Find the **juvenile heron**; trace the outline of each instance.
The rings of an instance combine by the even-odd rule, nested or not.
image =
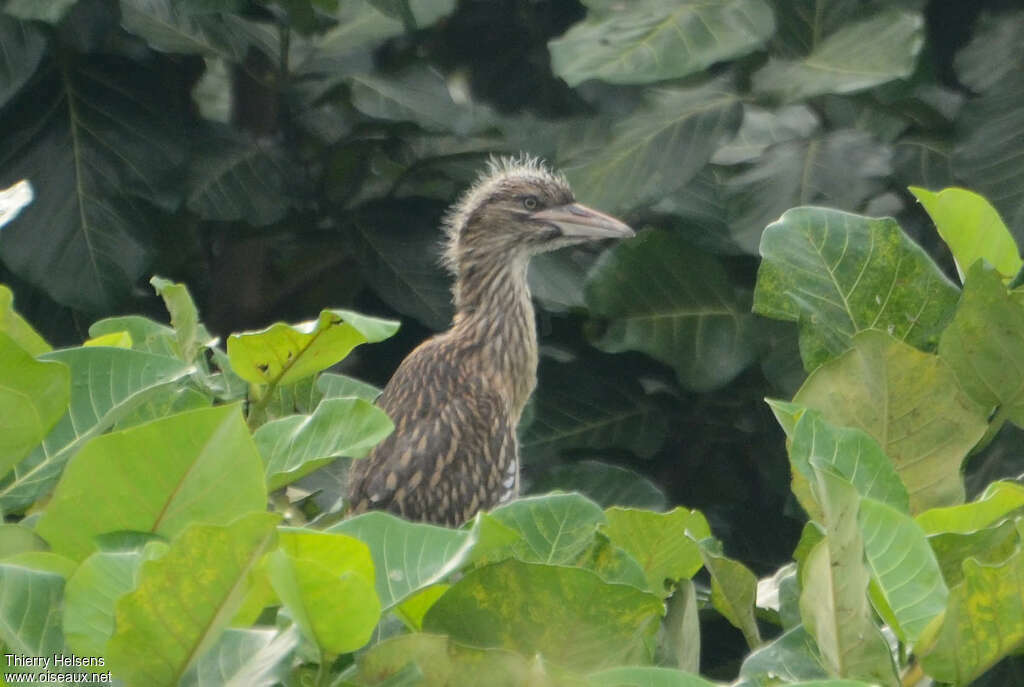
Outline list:
[[[454,316],[451,328],[422,343],[405,358],[377,401],[395,423],[395,430],[365,460],[355,461],[350,473],[349,500],[353,514],[382,508],[411,519],[455,526],[519,493],[519,460],[516,427],[525,404],[535,386],[538,355],[535,316],[526,279],[528,260],[536,254],[583,242],[633,236],[633,231],[620,221],[576,202],[566,179],[533,157],[516,158],[491,159],[488,169],[451,209],[443,222],[447,238],[444,261],[454,275]]]

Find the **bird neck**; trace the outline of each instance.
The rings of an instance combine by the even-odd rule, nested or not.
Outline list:
[[[535,386],[538,355],[535,315],[527,282],[528,255],[510,260],[460,265],[455,286],[455,312],[453,329],[462,341],[471,342],[480,353],[482,366],[508,394],[513,412],[513,420],[517,422],[524,406]]]

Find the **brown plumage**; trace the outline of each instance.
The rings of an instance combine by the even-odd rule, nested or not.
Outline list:
[[[515,430],[525,404],[535,386],[538,357],[534,313],[525,277],[530,256],[585,241],[633,236],[632,230],[620,221],[576,203],[566,180],[532,157],[492,160],[487,171],[453,207],[444,221],[448,238],[444,261],[453,273],[455,314],[452,327],[421,344],[402,362],[377,401],[395,423],[395,431],[364,460],[355,461],[348,478],[351,513],[383,508],[410,519],[457,526],[480,511],[517,496],[519,483],[518,445]]]

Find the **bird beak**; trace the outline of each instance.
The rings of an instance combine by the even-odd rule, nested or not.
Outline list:
[[[550,208],[533,213],[532,218],[559,227],[564,237],[585,240],[598,240],[608,238],[629,238],[635,235],[634,231],[624,223],[610,216],[578,203],[572,203]]]

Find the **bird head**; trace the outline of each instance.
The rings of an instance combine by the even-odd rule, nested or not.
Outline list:
[[[566,178],[552,171],[539,159],[524,155],[517,158],[492,158],[487,169],[453,207],[445,219],[448,242],[445,258],[449,267],[454,270],[467,261],[474,262],[497,258],[505,260],[527,259],[532,255],[579,243],[610,238],[626,238],[634,235],[633,230],[617,219],[576,202]]]

